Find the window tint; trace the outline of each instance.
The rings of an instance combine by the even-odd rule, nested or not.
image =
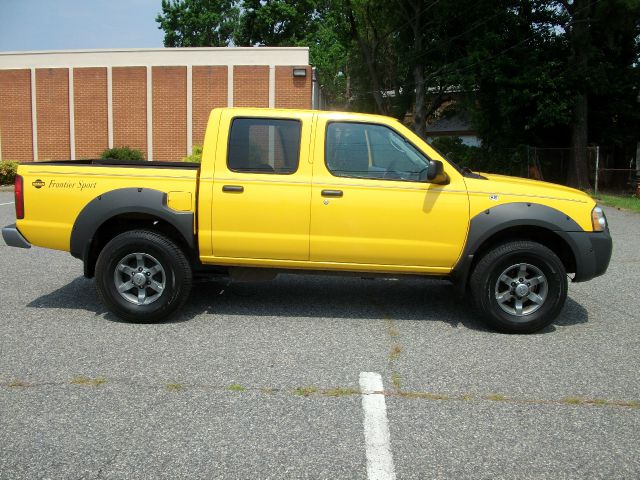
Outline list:
[[[228,156],[228,166],[231,171],[271,174],[292,174],[298,169],[301,125],[299,121],[261,118],[238,118],[233,120],[229,137]]]
[[[336,176],[347,177],[415,181],[422,181],[426,179],[428,162],[425,156],[414,147],[404,138],[388,127],[380,125],[335,122],[329,124],[327,128],[326,147],[326,163],[330,172]]]

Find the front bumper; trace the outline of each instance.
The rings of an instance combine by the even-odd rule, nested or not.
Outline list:
[[[7,245],[9,246],[28,249],[31,248],[31,244],[27,241],[17,228],[15,224],[13,224],[2,228],[2,236]]]
[[[583,282],[606,273],[612,254],[612,238],[608,229],[602,232],[566,232],[565,234],[572,248],[576,261],[576,272],[573,282]]]

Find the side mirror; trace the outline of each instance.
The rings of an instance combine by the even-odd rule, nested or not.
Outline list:
[[[429,182],[437,184],[446,184],[450,181],[447,175],[444,171],[444,167],[442,162],[437,160],[429,160],[427,169],[426,180]]]

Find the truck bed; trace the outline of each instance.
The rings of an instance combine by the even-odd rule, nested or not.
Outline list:
[[[106,166],[123,167],[146,168],[161,168],[198,170],[201,164],[188,162],[144,161],[121,160],[113,159],[89,159],[87,160],[71,160],[49,161],[30,163],[26,165],[53,165],[76,166]]]
[[[105,160],[70,160],[24,163],[19,166],[18,173],[23,179],[24,191],[24,219],[18,220],[18,228],[32,245],[61,250],[70,251],[70,241],[75,222],[83,209],[93,201],[105,200],[104,195],[108,193],[121,202],[130,202],[119,206],[121,210],[139,211],[141,206],[139,196],[127,196],[126,191],[140,191],[143,197],[148,192],[155,191],[159,199],[155,207],[162,210],[166,208],[195,215],[199,170],[200,164],[181,162],[126,161],[109,159]]]

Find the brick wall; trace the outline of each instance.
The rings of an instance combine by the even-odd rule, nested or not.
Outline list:
[[[269,107],[269,66],[234,66],[234,82],[233,90],[234,106],[239,107]]]
[[[107,68],[75,68],[74,73],[74,104],[75,126],[75,151],[77,159],[90,158],[99,158],[102,151],[108,147],[108,122],[107,99]]]
[[[33,159],[32,141],[31,96],[30,86],[31,82],[29,69],[19,70],[0,70],[0,146],[3,160],[29,161]]]
[[[153,158],[159,160],[178,160],[186,154],[186,67],[153,67]],[[36,89],[39,160],[69,159],[71,155],[69,116],[68,68],[42,68],[36,70]],[[107,92],[107,67],[92,68],[74,68],[75,153],[77,159],[97,157],[108,145]],[[2,157],[7,160],[29,161],[33,159],[31,119],[30,69],[0,70],[0,134]],[[127,146],[138,149],[147,155],[147,74],[145,66],[112,68],[113,128],[114,146]],[[227,106],[227,66],[194,66],[192,70],[192,112],[193,144],[202,144],[210,109]],[[233,89],[234,105],[240,107],[269,107],[269,66],[257,66],[234,66],[234,82]],[[292,67],[276,66],[275,71],[275,106],[279,108],[311,108],[311,68],[307,66],[307,76],[293,78]]]
[[[311,67],[306,67],[307,74],[306,77],[293,77],[293,67],[283,66],[276,66],[275,77],[275,86],[276,90],[275,99],[275,108],[285,108],[310,109],[312,106],[311,91],[312,93],[312,74]]]
[[[228,74],[226,66],[194,66],[192,69],[192,139],[194,145],[202,145],[210,111],[214,108],[227,106],[227,84]]]
[[[36,69],[36,93],[37,115],[38,147],[38,160],[62,160],[70,158],[69,122],[68,69],[64,68],[48,68],[44,69]]]
[[[186,67],[152,67],[153,87],[153,160],[180,161],[186,154]]]
[[[113,127],[114,147],[126,146],[141,150],[147,158],[146,99],[146,67],[113,67],[112,72],[112,93]]]

